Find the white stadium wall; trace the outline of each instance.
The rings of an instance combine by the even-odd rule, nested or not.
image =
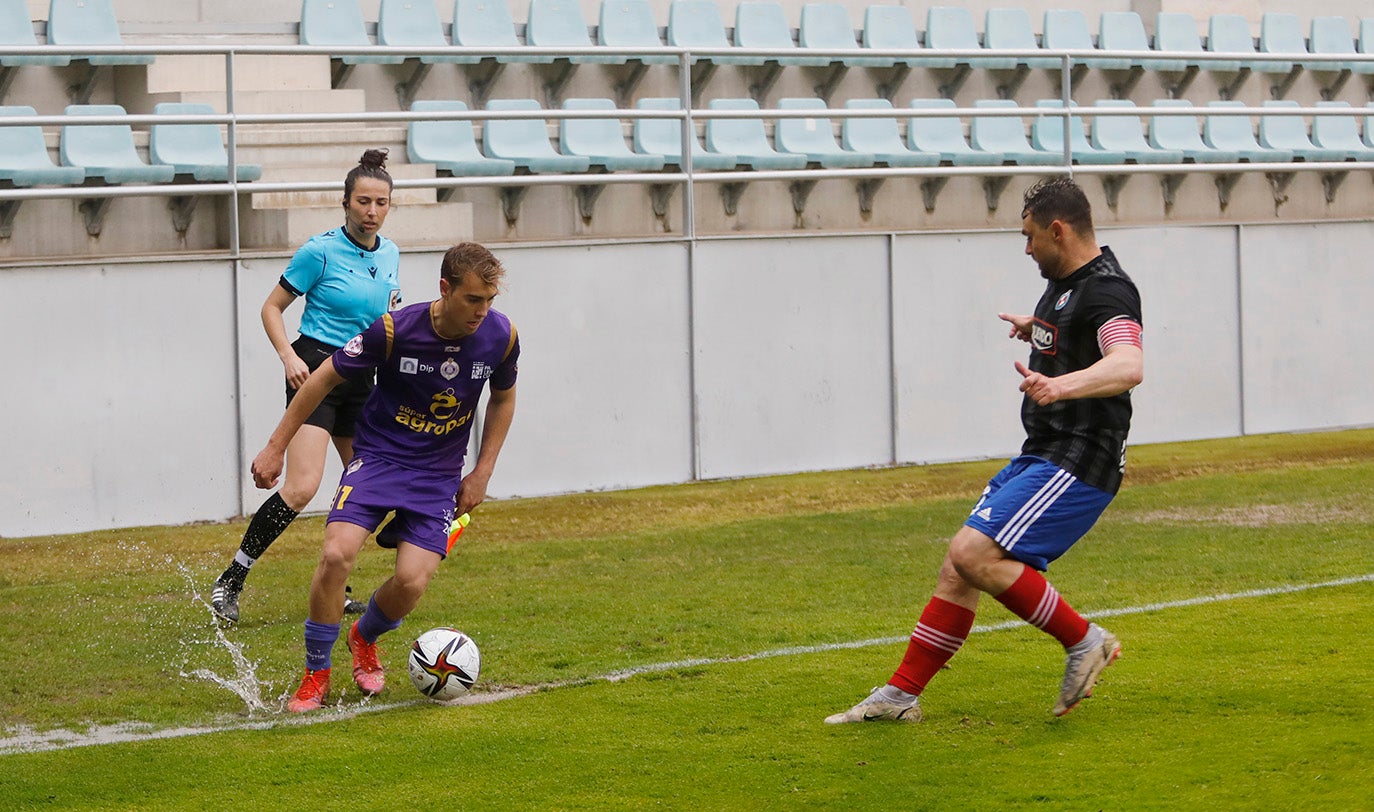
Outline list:
[[[992,457],[1013,453],[1020,440],[1013,361],[1025,355],[996,318],[998,310],[1029,310],[1041,284],[1018,232],[990,232],[701,240],[694,249],[676,241],[496,249],[511,271],[499,304],[518,324],[523,347],[517,420],[491,488],[497,498],[806,470]],[[55,265],[0,269],[0,315],[15,337],[0,369],[0,441],[8,463],[0,474],[0,537],[222,519],[255,510],[262,499],[245,471],[282,410],[281,367],[262,334],[258,309],[287,258],[244,259],[236,279],[233,264],[215,260]],[[1349,359],[1374,298],[1374,284],[1363,260],[1374,253],[1374,225],[1366,223],[1100,230],[1143,291],[1146,325],[1147,379],[1136,395],[1135,443],[1374,424],[1374,379],[1355,373]],[[402,285],[408,303],[434,295],[439,254],[403,254]],[[329,470],[314,509],[322,507],[338,473]]]

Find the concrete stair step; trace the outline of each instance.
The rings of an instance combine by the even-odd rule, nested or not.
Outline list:
[[[265,91],[300,93],[329,91],[331,86],[331,65],[329,57],[321,55],[263,55],[245,54],[234,56],[234,76],[237,93]],[[159,56],[155,62],[147,67],[147,92],[155,94],[183,94],[201,92],[211,92],[222,98],[225,85],[226,61],[222,55],[184,55],[172,54]]]
[[[305,191],[301,192],[271,192],[255,193],[250,196],[252,209],[326,208],[332,211],[339,209],[341,198],[339,191]],[[325,165],[313,164],[303,165],[263,164],[263,182],[311,181],[340,182],[352,164],[337,163]],[[396,189],[392,197],[393,206],[432,204],[436,201],[435,189]],[[431,179],[435,177],[433,164],[401,164],[388,165],[388,171],[394,179]],[[356,161],[357,153],[351,157]]]
[[[382,233],[405,250],[423,246],[444,247],[475,237],[473,204],[469,202],[430,203],[400,207],[389,216]],[[267,210],[241,210],[240,231],[245,246],[261,248],[296,247],[314,235],[343,224],[343,214],[336,200],[333,208],[302,208]]]

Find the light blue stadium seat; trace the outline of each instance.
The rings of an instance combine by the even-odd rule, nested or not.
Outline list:
[[[1096,148],[1110,150],[1124,154],[1128,161],[1141,164],[1182,163],[1184,156],[1182,151],[1152,147],[1143,134],[1141,118],[1135,115],[1118,116],[1095,116],[1092,125],[1091,143]],[[1134,109],[1135,105],[1127,100],[1096,100],[1095,107],[1102,109]]]
[[[934,6],[928,9],[925,36],[925,46],[930,49],[965,50],[981,50],[981,44],[971,11],[964,7]],[[962,63],[975,67],[987,67],[985,60],[980,57],[928,59],[925,63],[930,68],[954,68]]]
[[[865,10],[861,45],[865,48],[881,50],[916,50],[921,47],[913,18],[909,9],[905,6],[869,5]],[[873,57],[872,67],[890,67],[900,62],[910,67],[916,67],[927,64],[924,60],[914,57],[904,59],[885,57]]]
[[[150,165],[139,156],[134,145],[132,129],[129,125],[111,124],[88,125],[70,124],[61,127],[60,146],[60,163],[64,166],[83,167],[87,178],[98,178],[112,184],[133,182],[154,183],[171,181],[175,174],[175,168],[169,165]],[[70,105],[65,108],[64,115],[122,116],[127,112],[120,105]]]
[[[778,103],[779,109],[816,111],[819,115],[813,118],[779,118],[775,128],[775,147],[782,152],[805,155],[809,163],[815,163],[825,168],[871,167],[876,163],[876,155],[847,149],[836,142],[832,120],[824,114],[828,111],[826,103],[818,98],[781,98]]]
[[[1210,17],[1206,49],[1213,53],[1233,53],[1251,55],[1256,54],[1256,47],[1249,20],[1242,15],[1232,14],[1215,14]],[[1208,69],[1215,72],[1236,72],[1242,69],[1254,69],[1254,63],[1243,59],[1236,61],[1213,61],[1208,63]]]
[[[663,46],[649,0],[603,0],[600,8],[597,34],[598,44],[615,48],[656,47]],[[677,61],[673,56],[638,56],[634,59],[646,64],[671,64]],[[614,58],[616,64],[626,62],[626,58]]]
[[[0,48],[7,46],[35,46],[39,44],[35,36],[27,3],[23,0],[0,0]],[[35,55],[31,56],[3,55],[0,59],[0,66],[6,67],[29,66],[60,66],[69,64],[70,58],[62,55],[46,56]]]
[[[734,45],[744,49],[793,49],[797,46],[792,37],[785,13],[780,3],[769,0],[742,0],[736,7],[736,22],[734,30]],[[777,64],[792,66],[802,65],[819,66],[830,64],[826,58],[785,56],[776,58]],[[759,60],[758,65],[767,60]]]
[[[151,163],[172,165],[178,175],[189,175],[200,182],[226,182],[229,178],[229,157],[216,124],[168,124],[152,124],[149,131],[149,154]],[[214,109],[210,104],[162,102],[155,105],[154,113],[158,115],[214,115]],[[262,175],[262,166],[254,164],[241,163],[236,165],[237,181],[245,182],[258,180]]]
[[[668,164],[680,166],[683,158],[682,145],[682,125],[678,119],[642,119],[635,119],[632,130],[632,144],[634,151],[645,154],[658,154],[664,156]],[[691,139],[691,157],[694,171],[726,170],[736,168],[739,160],[732,154],[705,151],[694,135]],[[650,97],[640,99],[635,106],[640,110],[680,110],[680,100],[672,97]]]
[[[726,38],[724,25],[718,5],[712,0],[672,0],[669,7],[669,17],[667,29],[667,44],[674,47],[724,49],[732,47]],[[762,64],[762,60],[727,56],[721,57],[710,57],[705,60],[721,64],[744,64],[755,65]],[[692,62],[702,58],[694,56]]]
[[[563,154],[586,156],[593,166],[605,167],[609,171],[658,171],[666,165],[665,155],[634,152],[626,144],[620,119],[614,116],[617,107],[610,98],[569,98],[562,105],[565,110],[597,110],[612,113],[606,118],[584,119],[563,119],[560,123],[560,150]]]
[[[1082,11],[1074,9],[1050,9],[1044,13],[1042,44],[1045,49],[1090,51],[1096,48],[1086,16]],[[1075,59],[1075,64],[1082,64],[1091,67],[1100,67],[1100,60],[1080,57]],[[1054,62],[1058,64],[1057,58]]]
[[[1025,125],[1022,117],[976,116],[971,120],[969,142],[974,149],[984,152],[1002,153],[1005,162],[1010,162],[1019,165],[1050,165],[1062,162],[1062,153],[1049,153],[1033,148],[1027,139]],[[1014,100],[995,99],[991,100],[975,100],[974,107],[984,109],[1020,109]]]
[[[300,43],[306,45],[349,47],[371,47],[372,43],[366,33],[365,23],[357,0],[303,0],[299,27]],[[403,57],[376,55],[344,55],[337,58],[345,64],[399,64],[405,61]]]
[[[1085,125],[1081,116],[1071,115],[1069,119],[1069,143],[1073,162],[1088,165],[1121,164],[1127,161],[1124,153],[1094,147],[1087,138]],[[1031,126],[1031,147],[1061,157],[1064,151],[1064,119],[1058,115],[1037,115]],[[1036,109],[1058,111],[1064,108],[1060,99],[1043,99],[1036,102]],[[1078,106],[1071,102],[1071,108]]]
[[[941,158],[940,153],[913,151],[904,143],[895,116],[878,118],[844,118],[841,127],[841,145],[848,150],[873,154],[878,163],[891,167],[922,167],[939,165]],[[851,99],[846,102],[846,108],[854,110],[893,110],[892,103],[885,99]]]
[[[483,141],[483,153],[489,157],[509,160],[533,173],[570,173],[587,171],[591,161],[584,156],[563,155],[555,151],[549,139],[546,122],[543,118],[523,119],[493,119],[486,120]],[[496,112],[537,111],[543,109],[536,100],[529,99],[490,100],[486,105],[487,110]]]
[[[1153,148],[1182,152],[1185,161],[1199,163],[1233,163],[1239,160],[1239,152],[1214,148],[1208,145],[1202,140],[1196,116],[1171,115],[1151,115],[1149,122],[1148,142]],[[1184,99],[1163,99],[1152,102],[1155,108],[1192,108],[1192,103]]]
[[[1362,18],[1359,25],[1359,38],[1357,46],[1357,54],[1374,56],[1374,18]],[[1353,70],[1360,73],[1374,73],[1374,61],[1366,61],[1356,64]]]
[[[41,127],[37,125],[0,127],[0,181],[6,181],[17,187],[45,185],[70,185],[82,183],[86,174],[82,168],[73,166],[58,166],[53,163],[48,152]],[[34,108],[27,106],[0,106],[0,116],[35,116],[36,112]]]
[[[857,43],[847,7],[841,3],[829,2],[813,2],[803,4],[798,32],[798,44],[803,48],[830,49],[854,49],[859,47]],[[870,57],[846,57],[841,60],[844,65],[851,67],[892,65],[891,59],[886,61]],[[827,64],[830,60],[823,60],[818,64]]]
[[[1349,160],[1374,161],[1374,148],[1361,141],[1358,122],[1354,110],[1347,101],[1317,101],[1316,107],[1338,109],[1350,114],[1335,116],[1314,116],[1312,126],[1312,141],[1318,147],[1342,151],[1347,154]]]
[[[526,45],[539,47],[585,47],[591,45],[587,24],[578,0],[529,0],[526,34]],[[569,61],[573,63],[617,63],[616,57],[590,56],[569,56]]]
[[[1099,22],[1099,49],[1105,51],[1150,51],[1149,41],[1139,14],[1132,11],[1123,12],[1102,12]],[[1172,69],[1169,62],[1145,58],[1110,57],[1098,66],[1104,69],[1121,70],[1137,67],[1152,71]]]
[[[1355,42],[1349,23],[1344,16],[1317,16],[1312,18],[1310,26],[1310,52],[1315,55],[1352,55],[1356,53]],[[1310,62],[1307,66],[1309,70],[1320,72],[1333,72],[1345,70],[1355,70],[1356,63],[1342,61],[1340,62]],[[1358,72],[1368,72],[1363,68]]]
[[[62,46],[97,46],[124,45],[110,0],[50,0],[47,34],[48,44]],[[154,55],[132,55],[113,54],[85,57],[80,58],[92,65],[146,65],[154,62]]]
[[[1265,148],[1256,140],[1249,116],[1242,115],[1205,115],[1203,127],[1203,140],[1209,147],[1236,152],[1241,161],[1288,163],[1293,159],[1292,151]],[[1246,104],[1236,101],[1212,101],[1206,106],[1210,109],[1244,108]]]
[[[419,164],[432,164],[439,171],[455,176],[498,176],[513,175],[515,168],[514,161],[483,156],[477,145],[472,120],[430,120],[411,121],[408,126],[407,155],[409,162]],[[454,100],[418,100],[409,107],[412,112],[459,112],[469,110],[465,102]]]
[[[1363,119],[1362,128],[1362,138],[1365,144],[1374,148],[1374,102],[1365,106],[1368,113]]]
[[[1211,67],[1196,57],[1204,51],[1196,20],[1190,12],[1162,12],[1157,15],[1154,49],[1160,53],[1181,58],[1168,60],[1169,70],[1178,71],[1193,67]]]
[[[433,0],[382,0],[379,10],[377,37],[378,44],[391,47],[445,47],[449,45],[443,34],[443,26]],[[480,58],[445,54],[416,56],[420,62],[428,64],[469,64],[479,62]]]
[[[735,118],[731,119],[707,119],[705,131],[706,147],[709,151],[735,155],[740,165],[759,170],[784,170],[804,168],[808,162],[806,156],[779,152],[768,143],[762,118]],[[709,106],[711,110],[756,111],[760,108],[753,99],[728,98],[711,100]]]
[[[1296,14],[1270,12],[1262,15],[1259,43],[1259,54],[1305,56],[1308,52],[1301,22]],[[1282,62],[1257,62],[1254,67],[1256,71],[1268,73],[1290,73],[1294,66],[1294,61]],[[1300,63],[1301,59],[1294,60]]]
[[[455,6],[452,31],[453,44],[462,47],[517,48],[522,46],[515,34],[514,23],[505,0],[455,0]],[[518,55],[495,56],[496,61],[504,63],[552,63],[553,57]]]
[[[992,8],[986,11],[983,40],[983,48],[993,50],[1001,49],[1014,50],[1035,50],[1039,48],[1028,12],[1022,8]],[[1059,60],[1046,57],[1017,58],[1013,57],[995,57],[985,60],[985,67],[993,69],[1011,69],[1022,65],[1036,69],[1053,68],[1059,65]]]
[[[1303,116],[1280,111],[1300,108],[1299,102],[1286,100],[1269,100],[1263,102],[1263,107],[1276,112],[1266,112],[1259,117],[1258,140],[1261,146],[1271,149],[1290,150],[1296,160],[1311,162],[1344,161],[1349,156],[1342,150],[1319,147],[1312,143]]]
[[[958,166],[965,165],[1001,165],[1005,157],[998,151],[988,152],[972,148],[965,138],[961,119],[956,115],[946,116],[911,116],[908,123],[907,142],[909,147],[917,151],[938,154],[943,162]],[[909,105],[913,108],[956,109],[956,104],[952,99],[913,99]]]

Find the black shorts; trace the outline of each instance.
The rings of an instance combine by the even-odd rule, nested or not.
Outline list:
[[[355,424],[364,403],[374,387],[374,376],[366,376],[358,379],[348,380],[333,389],[311,415],[305,420],[305,424],[322,427],[335,437],[352,437],[355,432]],[[312,372],[338,349],[315,339],[302,335],[292,344],[293,351],[306,363]],[[288,405],[296,392],[288,383],[286,387],[286,400]]]

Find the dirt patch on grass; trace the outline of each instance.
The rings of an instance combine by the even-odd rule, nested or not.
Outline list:
[[[1143,524],[1202,524],[1254,528],[1306,524],[1322,524],[1359,522],[1366,523],[1374,521],[1374,511],[1367,507],[1325,505],[1312,503],[1262,504],[1248,506],[1216,509],[1200,509],[1186,508],[1146,512],[1129,516],[1129,520]]]

